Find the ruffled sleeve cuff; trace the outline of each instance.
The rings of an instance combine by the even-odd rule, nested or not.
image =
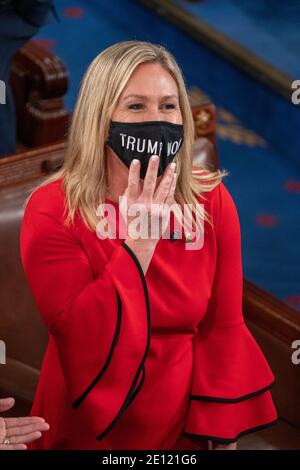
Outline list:
[[[194,352],[194,368],[192,388],[184,433],[186,437],[208,439],[222,443],[229,443],[234,442],[245,434],[263,429],[276,423],[278,418],[274,404],[271,396],[270,389],[274,382],[275,378],[261,350],[244,322],[233,326],[221,327],[199,327],[199,333],[195,339]]]

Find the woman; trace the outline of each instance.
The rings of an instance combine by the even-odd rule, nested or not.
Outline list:
[[[139,41],[125,41],[109,47],[96,57],[86,72],[73,116],[65,162],[61,170],[32,193],[26,206],[21,235],[21,253],[24,269],[40,312],[49,330],[49,342],[32,411],[44,417],[50,425],[50,430],[31,449],[235,449],[238,436],[273,424],[277,418],[270,391],[274,376],[260,349],[245,325],[242,313],[242,277],[239,222],[234,202],[221,180],[225,172],[192,172],[191,152],[194,139],[194,125],[182,74],[172,55],[161,46]],[[181,207],[190,203],[194,224],[199,228],[199,213],[204,227],[204,242],[199,249],[187,249],[192,239],[187,233],[178,234],[178,214],[158,211],[157,207],[169,208],[176,202]],[[132,209],[137,203],[143,207],[140,223],[156,228],[161,223],[160,232],[151,237],[137,236],[131,226],[135,219]],[[99,223],[104,221],[109,235],[105,238]],[[112,222],[114,211],[117,220],[115,228]],[[170,231],[169,239],[163,236]]]

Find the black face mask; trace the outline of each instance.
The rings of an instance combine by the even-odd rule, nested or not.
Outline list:
[[[184,136],[183,125],[164,121],[124,122],[111,121],[109,130],[108,143],[112,149],[124,164],[129,168],[130,164],[133,159],[137,159],[141,162],[140,178],[144,179],[147,169],[149,160],[152,155],[158,155],[160,159],[158,171],[158,176],[162,175],[168,165],[173,160],[183,143]]]

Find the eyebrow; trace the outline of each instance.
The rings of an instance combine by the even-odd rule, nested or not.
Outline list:
[[[141,99],[146,100],[150,99],[149,98],[149,97],[145,95],[131,94],[133,95],[128,95],[124,97],[124,101],[125,100],[129,98],[133,98],[132,97]],[[162,96],[161,99],[167,99],[174,98],[178,99],[178,95],[173,94],[169,94],[169,95]]]

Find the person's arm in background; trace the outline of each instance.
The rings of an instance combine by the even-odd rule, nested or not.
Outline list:
[[[31,442],[41,437],[41,432],[49,430],[49,426],[42,417],[29,417],[7,418],[0,417],[0,450],[26,450],[27,448],[26,444]],[[0,413],[7,411],[13,407],[15,403],[14,398],[6,398],[4,399],[0,399]]]
[[[58,21],[58,17],[53,0],[18,0],[13,2],[12,0],[0,0],[0,79],[4,84],[6,89],[4,100],[1,99],[0,110],[0,158],[16,152],[16,122],[14,102],[12,92],[10,85],[10,67],[12,59],[17,50],[26,44],[39,30],[43,26],[53,21],[54,17]]]
[[[51,22],[55,19],[59,22],[59,18],[53,0],[20,0],[14,3],[14,7],[17,14],[23,18],[26,22],[31,24],[39,28]]]

